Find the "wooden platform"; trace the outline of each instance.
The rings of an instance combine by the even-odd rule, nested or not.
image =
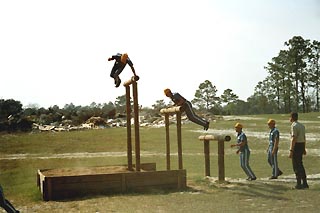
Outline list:
[[[145,164],[141,164],[141,172],[129,171],[126,166],[91,167],[80,168],[46,169],[38,170],[37,175],[37,185],[42,194],[43,200],[59,200],[77,197],[100,194],[120,193],[131,192],[143,192],[152,189],[165,189],[180,190],[186,188],[186,170],[176,170],[156,171],[156,163],[147,163]]]

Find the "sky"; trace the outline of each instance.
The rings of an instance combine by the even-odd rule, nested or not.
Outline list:
[[[114,102],[117,97],[125,94],[125,87],[115,88],[113,79],[109,77],[114,62],[107,62],[108,58],[117,53],[128,53],[140,78],[138,82],[138,92],[139,104],[145,107],[150,107],[158,100],[170,101],[164,96],[163,89],[169,88],[191,101],[200,84],[208,79],[218,90],[217,95],[221,95],[225,89],[230,89],[244,101],[254,93],[254,89],[258,82],[264,80],[268,74],[264,68],[273,57],[277,56],[280,50],[285,49],[284,43],[294,36],[301,36],[305,39],[320,41],[320,1],[316,0],[149,0],[124,0],[120,1],[108,0],[14,0],[10,1],[0,0],[0,99],[13,99],[21,102],[25,106],[35,105],[46,108],[55,105],[63,107],[67,104],[86,106],[92,103],[103,103]],[[124,82],[133,75],[128,65],[119,76]]]

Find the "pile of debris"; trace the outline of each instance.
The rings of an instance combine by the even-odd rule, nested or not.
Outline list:
[[[127,122],[126,117],[120,117],[113,119],[109,119],[107,120],[103,118],[99,117],[91,117],[84,123],[80,125],[76,126],[72,125],[71,122],[62,122],[61,124],[43,125],[38,124],[34,123],[33,126],[33,131],[45,132],[48,131],[56,132],[69,131],[85,130],[94,129],[100,129],[116,127],[126,127]],[[141,127],[161,127],[165,126],[164,117],[160,115],[154,116],[146,115],[144,116],[139,116],[139,122]],[[175,115],[169,117],[169,124],[176,124],[176,119]],[[185,115],[181,117],[182,124],[190,122]],[[204,116],[208,120],[215,120],[215,118],[211,116]],[[135,119],[131,118],[131,124],[134,124],[134,120]]]

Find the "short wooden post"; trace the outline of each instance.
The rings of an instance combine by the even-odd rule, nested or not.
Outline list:
[[[224,156],[224,140],[218,140],[218,168],[219,166],[218,171],[218,175],[219,181],[224,181],[225,179],[225,173]]]
[[[209,144],[210,140],[214,140],[218,141],[218,180],[221,181],[225,181],[225,175],[224,156],[224,142],[226,141],[230,141],[231,139],[231,137],[227,135],[228,136],[216,135],[205,135],[203,136],[199,136],[199,140],[202,141],[204,141],[204,145],[205,165],[205,174],[206,176],[210,176],[210,157]]]
[[[205,176],[210,176],[210,146],[209,142],[211,141],[208,140],[204,140],[204,148],[205,164]]]

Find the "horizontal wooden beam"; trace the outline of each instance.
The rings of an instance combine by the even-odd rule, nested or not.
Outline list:
[[[132,76],[130,80],[125,81],[123,85],[125,86],[129,86],[130,85],[134,82],[138,81],[139,80],[139,76]]]
[[[230,141],[231,139],[232,138],[228,135],[218,135],[214,134],[216,135],[205,135],[199,136],[199,140],[203,141],[205,140],[209,141],[207,140],[211,141],[209,140],[224,141]]]
[[[171,113],[180,112],[181,110],[181,106],[175,106],[177,107],[164,108],[159,111],[163,114],[167,113]]]

